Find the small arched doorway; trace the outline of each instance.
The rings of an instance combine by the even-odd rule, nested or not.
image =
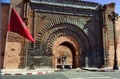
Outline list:
[[[76,40],[72,37],[67,35],[63,35],[65,36],[62,36],[56,39],[53,46],[53,57],[52,64],[53,62],[53,67],[57,68],[58,65],[64,65],[62,64],[67,65],[72,65],[73,68],[75,68],[79,67],[79,51],[80,53],[79,45],[77,41],[78,40]]]

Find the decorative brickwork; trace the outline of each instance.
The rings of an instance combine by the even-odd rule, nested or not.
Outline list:
[[[112,23],[109,21],[108,16],[109,13],[114,10],[114,4],[111,4],[107,5],[105,10],[102,10],[102,6],[97,3],[88,2],[80,1],[76,1],[68,0],[70,1],[62,0],[49,0],[46,2],[43,0],[32,0],[28,1],[26,0],[24,1],[12,0],[12,4],[18,12],[25,22],[36,41],[36,43],[32,43],[16,33],[10,32],[7,39],[8,39],[7,43],[6,52],[2,52],[4,59],[5,57],[4,64],[4,68],[23,68],[28,67],[32,64],[33,64],[37,67],[47,66],[55,68],[59,66],[60,65],[72,65],[73,68],[83,67],[87,66],[92,67],[100,67],[104,65],[108,66],[112,66],[113,64],[113,40]],[[13,61],[14,57],[8,57],[11,56],[13,51],[16,52],[13,56],[17,55],[16,61]],[[9,63],[16,64],[16,66],[10,65],[12,66],[8,66],[11,64]],[[118,48],[119,46],[119,37],[117,37],[118,43]],[[104,27],[104,22],[106,25],[105,29]],[[118,31],[117,29],[117,34],[119,34],[119,30]],[[14,46],[13,47],[10,45],[14,44]],[[4,32],[4,35],[6,35],[6,32]],[[5,44],[2,46],[5,47]],[[105,13],[104,17],[103,13]],[[118,50],[119,52],[119,47]]]

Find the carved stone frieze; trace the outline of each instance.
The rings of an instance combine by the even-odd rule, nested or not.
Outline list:
[[[30,0],[31,3],[38,4],[52,5],[55,6],[66,7],[79,8],[86,9],[90,9],[95,10],[99,8],[99,4],[97,3],[87,2],[81,1],[77,1],[73,0],[75,1],[68,0],[70,1],[66,0]]]

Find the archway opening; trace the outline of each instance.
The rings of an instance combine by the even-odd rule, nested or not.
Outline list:
[[[59,65],[59,67],[63,65],[67,67],[67,68],[71,66],[73,67],[71,68],[75,68],[79,67],[79,59],[78,61],[79,57],[80,56],[78,56],[80,51],[78,43],[73,37],[66,35],[64,36],[62,36],[56,39],[53,46],[53,67],[57,68]]]
[[[76,53],[74,46],[70,43],[66,41],[66,42],[61,43],[57,48],[57,53],[55,53],[55,55],[57,62],[57,66],[64,65],[65,65],[66,68],[69,68],[69,66],[72,66],[74,69],[75,67],[76,62],[75,64],[75,57],[74,59],[75,55],[75,51]]]
[[[69,64],[73,66],[74,69],[75,67],[75,63],[76,65],[75,61],[76,57],[75,59],[76,53],[74,46],[70,43],[68,42],[64,42],[59,45],[61,46],[62,45],[67,47],[68,49],[63,50],[65,51],[64,54],[66,54],[62,56],[66,56],[66,64]]]

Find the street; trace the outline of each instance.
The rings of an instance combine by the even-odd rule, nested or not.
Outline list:
[[[63,71],[59,71],[48,74],[38,75],[6,75],[2,76],[2,79],[120,79],[120,71],[112,72],[97,72],[85,71],[81,70],[83,71],[79,70],[65,70]]]

